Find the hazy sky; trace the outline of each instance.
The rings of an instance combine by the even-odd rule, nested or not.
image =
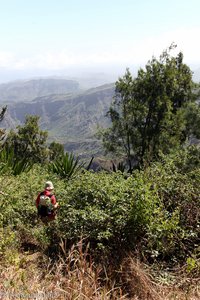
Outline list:
[[[100,71],[107,70],[113,71],[146,63],[153,55],[157,56],[174,41],[178,46],[178,51],[182,51],[186,62],[194,68],[200,67],[200,0],[0,0],[0,78],[1,82],[5,73],[5,80],[12,79],[17,76],[40,75],[58,75],[67,70],[76,70],[83,69]]]

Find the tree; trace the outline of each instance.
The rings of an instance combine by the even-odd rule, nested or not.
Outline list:
[[[61,144],[53,141],[49,146],[49,157],[50,161],[53,161],[60,158],[64,155],[64,146]]]
[[[199,107],[195,102],[197,95],[194,91],[195,86],[192,80],[192,73],[189,67],[183,63],[183,54],[179,53],[176,57],[170,56],[170,51],[176,46],[172,45],[170,48],[162,53],[159,59],[154,58],[146,64],[145,69],[140,69],[136,78],[133,79],[129,70],[127,69],[125,75],[116,82],[115,96],[107,115],[110,117],[112,126],[103,133],[103,141],[105,148],[109,151],[125,154],[129,162],[130,169],[133,169],[133,162],[138,165],[151,161],[159,156],[159,152],[168,153],[173,149],[184,143],[192,133],[196,133],[188,123],[188,108],[193,105],[192,113],[199,112]]]
[[[103,140],[104,146],[108,152],[114,152],[121,156],[125,152],[128,159],[129,164],[129,168],[131,168],[132,146],[131,141],[133,134],[134,116],[130,110],[130,104],[132,100],[133,94],[132,96],[133,84],[133,79],[128,69],[127,70],[123,78],[119,78],[119,79],[116,83],[115,95],[114,100],[107,114],[111,119],[112,127],[103,132]]]
[[[49,134],[45,131],[40,130],[38,122],[39,122],[39,116],[27,115],[24,126],[19,125],[16,132],[11,130],[7,138],[6,143],[6,147],[14,148],[14,153],[16,158],[30,160],[34,163],[40,162],[44,162],[47,158],[48,154],[48,151],[46,143],[48,135]]]

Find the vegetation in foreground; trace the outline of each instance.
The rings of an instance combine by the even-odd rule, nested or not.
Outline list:
[[[8,173],[1,175],[0,180],[2,189],[1,202],[0,252],[1,260],[1,291],[6,292],[31,294],[46,293],[58,293],[57,299],[63,299],[67,295],[68,299],[110,299],[111,295],[115,299],[159,299],[162,295],[166,295],[166,299],[184,299],[182,295],[198,294],[198,283],[200,268],[199,253],[199,230],[200,200],[199,196],[200,174],[200,153],[198,148],[192,147],[187,150],[182,150],[171,156],[163,156],[161,161],[142,171],[136,171],[131,175],[119,171],[111,173],[104,172],[94,173],[83,169],[70,180],[61,179],[57,174],[49,172],[48,168],[36,164],[27,172],[23,172],[16,176]],[[56,195],[61,205],[57,220],[45,226],[38,220],[35,205],[35,199],[41,188],[41,183],[51,178],[56,188]],[[180,294],[182,298],[168,298],[167,294],[172,295],[173,287],[176,287],[174,293]],[[196,159],[195,164],[190,163]]]

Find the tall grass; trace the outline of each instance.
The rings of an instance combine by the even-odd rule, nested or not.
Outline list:
[[[67,248],[64,242],[60,242],[61,252],[60,256],[50,260],[40,252],[29,254],[22,253],[12,261],[13,263],[6,266],[1,261],[0,270],[0,300],[22,299],[43,300],[49,299],[66,300],[159,300],[195,300],[200,299],[200,292],[197,279],[189,283],[185,272],[177,274],[177,277],[173,284],[165,284],[160,282],[158,277],[152,276],[150,270],[143,264],[136,259],[129,255],[121,263],[117,270],[115,265],[107,266],[103,264],[95,264],[89,252],[89,245],[85,245],[81,240],[77,245],[72,246],[70,250],[66,251]]]

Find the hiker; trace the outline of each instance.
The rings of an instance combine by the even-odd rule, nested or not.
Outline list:
[[[57,209],[59,205],[58,204],[55,196],[53,192],[54,188],[53,184],[51,181],[47,181],[45,184],[45,188],[43,192],[39,193],[39,194],[36,200],[36,206],[38,210],[38,215],[44,223],[47,223],[49,221],[55,220],[56,216],[56,209]]]

